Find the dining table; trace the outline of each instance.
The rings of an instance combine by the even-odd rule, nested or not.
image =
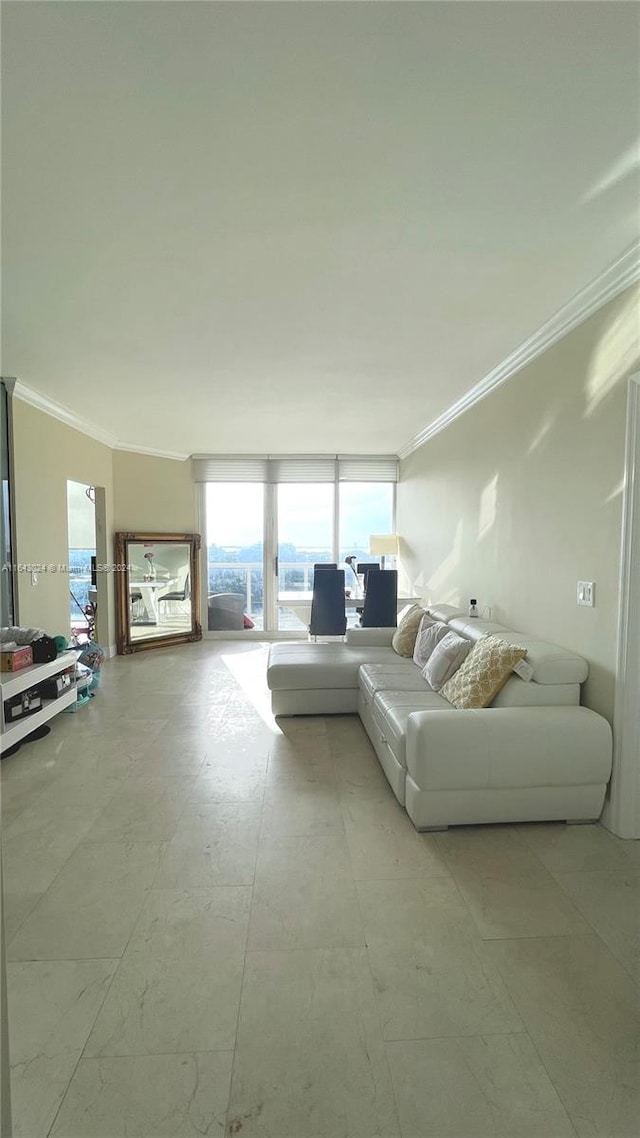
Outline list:
[[[129,580],[129,593],[137,592],[141,593],[141,602],[144,611],[141,619],[131,622],[138,625],[154,625],[158,624],[159,614],[157,601],[159,593],[167,591],[175,582],[175,578],[152,578],[154,579]]]
[[[310,620],[311,606],[313,595],[313,590],[286,590],[278,593],[278,607],[288,609],[294,613],[303,624],[308,625]],[[364,607],[364,591],[352,590],[349,595],[345,595],[345,609],[350,612]],[[397,611],[399,612],[407,605],[421,602],[421,597],[404,594],[398,594],[397,601]]]

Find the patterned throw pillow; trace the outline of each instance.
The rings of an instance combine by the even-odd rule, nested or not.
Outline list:
[[[450,631],[439,641],[422,671],[423,677],[434,691],[438,691],[463,663],[470,652],[472,647],[471,642]]]
[[[399,624],[392,638],[392,647],[400,656],[412,657],[416,638],[421,621],[425,614],[425,610],[418,604],[414,604],[402,614]]]
[[[441,690],[441,695],[458,708],[481,708],[489,705],[506,682],[516,664],[526,656],[526,649],[508,643],[493,635],[487,635],[477,641],[464,663]]]
[[[413,655],[413,661],[420,669],[424,668],[434,649],[449,631],[448,627],[444,622],[434,621],[430,616],[424,616],[421,622],[415,644]]]

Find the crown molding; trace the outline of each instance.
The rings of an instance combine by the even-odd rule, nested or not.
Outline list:
[[[147,456],[176,460],[177,461],[185,461],[191,457],[188,453],[168,451],[132,444],[120,442],[113,445],[114,450],[140,454]]]
[[[17,379],[13,393],[15,397],[71,427],[111,448],[116,447],[117,439],[112,435],[88,420],[81,417],[77,413],[32,389]]]
[[[640,280],[640,242],[636,242],[598,277],[579,292],[524,342],[442,414],[409,441],[398,453],[400,459],[406,458],[431,438],[438,434],[486,396],[507,381],[631,285]]]
[[[185,461],[190,455],[141,446],[120,441],[117,437],[78,415],[72,410],[32,389],[18,380],[11,380],[14,386],[13,391],[14,396],[72,428],[92,438],[113,450],[126,451],[151,456]]]

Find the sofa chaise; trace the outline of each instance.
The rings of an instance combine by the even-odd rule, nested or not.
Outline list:
[[[527,649],[528,679],[512,674],[488,708],[458,710],[436,691],[431,690],[411,658],[399,656],[391,644],[395,629],[352,629],[342,643],[280,642],[270,647],[267,676],[275,716],[358,713],[394,794],[419,830],[442,829],[457,824],[546,820],[586,821],[599,818],[611,770],[612,742],[610,725],[603,717],[580,705],[580,686],[588,676],[588,665],[583,658],[558,646],[523,635],[498,624],[467,617],[450,605],[428,606],[426,612],[472,643],[490,633]]]

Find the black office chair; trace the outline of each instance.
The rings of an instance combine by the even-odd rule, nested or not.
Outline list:
[[[397,570],[384,570],[386,571],[370,572],[365,597],[363,610],[360,622],[361,627],[397,627],[397,600],[398,578]]]
[[[314,578],[309,634],[313,636],[344,636],[346,632],[345,587],[345,574],[343,569],[327,569],[318,574]]]
[[[190,580],[189,575],[187,572],[182,590],[167,593],[157,598],[158,607],[161,602],[184,602],[190,598]]]

